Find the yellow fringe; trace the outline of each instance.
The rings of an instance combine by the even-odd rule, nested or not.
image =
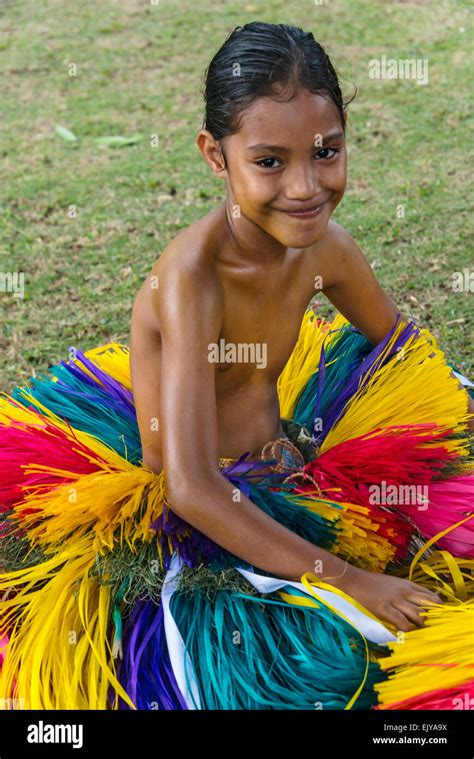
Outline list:
[[[102,370],[118,381],[131,392],[132,390],[129,349],[127,346],[113,342],[108,344],[94,348],[84,352],[84,356],[96,364]],[[92,374],[78,358],[73,361],[77,365],[91,377]]]
[[[453,525],[426,543],[414,558],[409,570],[409,579],[447,599],[443,604],[430,606],[421,613],[425,620],[425,627],[400,634],[396,642],[387,644],[391,652],[391,656],[377,660],[383,670],[393,670],[388,681],[374,685],[378,692],[380,705],[384,707],[431,691],[452,688],[474,679],[474,560],[454,557],[446,550],[435,551],[428,559],[420,560],[424,552],[436,541],[457,526]]]
[[[151,540],[156,534],[149,525],[162,513],[164,496],[164,471],[157,474],[148,467],[133,465],[111,448],[88,433],[75,429],[71,431],[57,415],[45,409],[49,425],[60,430],[73,443],[73,447],[99,470],[85,475],[44,465],[33,464],[25,466],[25,473],[49,473],[67,481],[57,486],[31,487],[23,501],[15,506],[10,518],[28,526],[28,534],[33,545],[41,544],[48,553],[48,543],[54,546],[72,544],[89,529],[90,552],[111,550],[118,540],[121,546],[124,539],[132,549],[137,540]],[[9,406],[7,412],[12,419],[25,422],[32,428],[45,426],[46,420],[37,423],[38,417],[32,412],[21,407]],[[76,441],[85,446],[85,450],[77,448]],[[35,513],[27,514],[29,509],[35,509]],[[113,534],[120,529],[120,536]]]
[[[416,584],[421,584],[426,588],[436,593],[450,602],[461,601],[466,601],[474,598],[474,559],[454,557],[448,551],[440,550],[433,553],[429,558],[419,562],[417,567],[410,570],[409,579]]]
[[[438,430],[460,432],[466,430],[468,418],[468,394],[459,388],[458,382],[451,374],[451,370],[445,360],[444,353],[425,337],[427,330],[420,336],[413,335],[399,353],[400,358],[394,357],[386,364],[378,367],[365,386],[360,388],[346,405],[341,418],[329,432],[321,446],[323,452],[346,440],[371,432],[379,428],[395,425],[415,425],[436,422]],[[457,440],[442,441],[444,446],[462,456],[469,454],[467,438]],[[379,364],[393,345],[404,327],[401,322],[379,360]]]
[[[110,589],[87,576],[95,558],[88,555],[87,541],[82,538],[49,560],[35,566],[0,575],[0,592],[14,587],[16,595],[2,600],[2,634],[13,624],[4,662],[0,672],[0,699],[11,699],[23,709],[104,709],[108,708],[107,693],[111,685],[132,709],[136,708],[116,677],[115,666],[108,641],[107,628],[111,606]],[[117,700],[112,708],[118,708]]]
[[[93,436],[75,429],[71,432],[63,421],[49,410],[44,409],[49,425],[62,431],[72,442],[75,449],[99,469],[94,473],[82,475],[46,466],[32,464],[24,468],[29,473],[48,472],[68,481],[56,486],[31,486],[23,501],[14,507],[10,519],[27,528],[31,551],[37,544],[52,557],[38,565],[0,575],[0,592],[14,588],[16,595],[2,600],[1,633],[8,632],[10,637],[0,675],[0,698],[9,699],[26,709],[117,709],[119,694],[131,708],[136,708],[117,679],[107,630],[111,608],[110,588],[87,576],[96,559],[96,555],[126,542],[134,550],[137,541],[150,541],[157,536],[150,524],[162,513],[164,500],[164,472],[156,475],[149,467],[136,467]],[[34,427],[46,427],[46,421],[27,409],[15,406],[4,396],[1,406],[8,424],[14,419],[29,424],[34,435]],[[110,706],[106,696],[111,685],[115,692],[115,702]],[[163,563],[157,542],[157,557]],[[87,450],[80,449],[78,443],[85,445]]]
[[[150,524],[162,514],[164,499],[164,474],[157,475],[143,468],[130,465],[130,471],[115,472],[107,469],[87,475],[70,475],[71,481],[46,492],[27,495],[23,502],[15,506],[11,518],[26,526],[31,544],[42,546],[46,553],[57,550],[58,545],[74,545],[78,538],[87,533],[90,553],[102,553],[126,542],[132,550],[137,541],[150,542],[156,535]],[[32,471],[55,471],[51,468],[35,466],[28,469]],[[39,510],[32,513],[26,513],[32,508]]]
[[[293,413],[299,396],[307,382],[317,369],[323,343],[326,338],[325,351],[337,337],[337,332],[340,328],[350,323],[341,314],[337,314],[332,323],[322,320],[318,325],[317,317],[313,311],[307,310],[304,315],[297,342],[287,363],[277,382],[277,389],[280,406],[280,415],[284,418],[292,418]]]
[[[325,500],[325,494],[330,500],[331,494],[331,489],[322,493],[321,497],[297,494],[285,495],[285,499],[300,505],[334,523],[338,530],[337,539],[331,547],[331,553],[347,560],[361,568],[373,571],[383,571],[389,562],[394,558],[396,551],[396,546],[391,544],[387,538],[379,533],[380,525],[370,519],[370,511],[367,507],[343,501],[339,502]]]
[[[474,667],[472,654],[474,643],[474,600],[462,603],[438,605],[432,607],[421,613],[425,618],[425,627],[413,630],[402,634],[397,642],[387,644],[391,650],[391,656],[379,659],[379,664],[384,671],[396,668],[396,672],[385,682],[378,683],[374,686],[379,694],[379,701],[382,707],[436,690],[452,688],[472,680],[474,676]]]

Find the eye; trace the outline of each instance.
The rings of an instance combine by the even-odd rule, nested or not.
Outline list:
[[[277,161],[280,159],[274,158],[266,158],[265,159],[261,159],[261,160],[256,162],[256,165],[262,166],[265,168],[276,168],[273,166],[269,166],[267,163],[265,166],[265,162],[270,161]]]
[[[321,153],[327,153],[328,151],[332,153],[333,155],[328,156],[328,155],[321,156],[321,160],[329,159],[333,157],[338,153],[340,152],[340,148],[323,148],[318,151],[317,156]]]

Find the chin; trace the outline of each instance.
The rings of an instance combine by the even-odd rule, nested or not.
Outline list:
[[[318,242],[325,234],[329,223],[325,223],[327,224],[315,225],[313,229],[310,228],[298,234],[288,234],[288,232],[280,237],[286,239],[282,239],[279,238],[280,242],[288,247],[295,248],[306,248],[311,246]]]

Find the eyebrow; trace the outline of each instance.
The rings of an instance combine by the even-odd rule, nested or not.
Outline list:
[[[261,143],[247,147],[246,149],[250,151],[258,151],[262,150],[277,151],[283,153],[289,153],[290,149],[286,147],[277,145],[273,145],[262,143]],[[331,133],[325,136],[322,141],[322,146],[325,146],[329,142],[333,140],[338,139],[344,136],[344,132],[339,131]]]

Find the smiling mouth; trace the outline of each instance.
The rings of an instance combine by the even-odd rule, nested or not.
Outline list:
[[[326,207],[328,201],[312,208],[300,211],[281,211],[292,217],[304,219],[309,218],[313,218],[320,214],[322,210]]]

